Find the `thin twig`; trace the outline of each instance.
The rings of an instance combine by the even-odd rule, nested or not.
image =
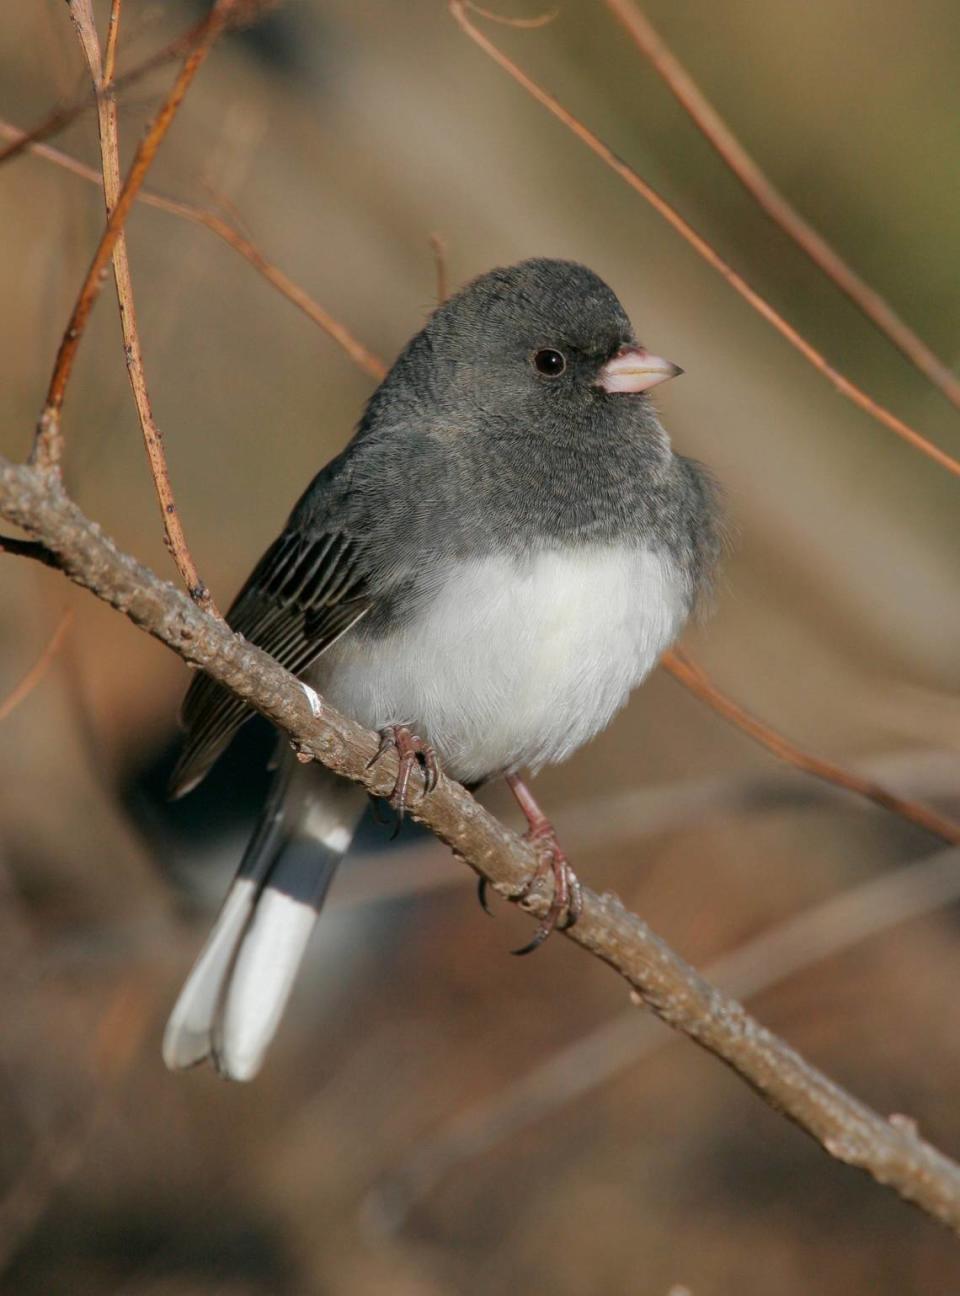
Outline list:
[[[654,1013],[729,1065],[771,1105],[785,1114],[837,1159],[860,1168],[960,1234],[960,1167],[924,1140],[910,1124],[885,1120],[840,1088],[698,974],[612,895],[599,896],[585,888],[582,916],[564,935],[620,973]],[[56,476],[0,459],[0,514],[57,554],[66,575],[94,593],[271,720],[304,752],[382,797],[397,778],[394,760],[371,763],[380,740],[326,704],[316,717],[301,684],[274,661],[116,547],[66,496]],[[442,776],[436,789],[418,801],[413,814],[504,897],[518,899],[524,909],[542,918],[550,902],[539,886],[525,892],[537,860],[532,846],[489,815],[461,786]]]
[[[4,721],[11,713],[33,690],[45,675],[61,646],[73,619],[73,610],[67,610],[63,614],[41,654],[20,681],[0,703],[0,722]]]
[[[780,759],[811,775],[857,794],[910,822],[950,844],[960,845],[960,824],[917,802],[896,795],[874,781],[804,750],[752,714],[713,684],[704,670],[678,649],[663,656],[662,664],[669,673],[719,714]]]
[[[30,462],[44,472],[58,472],[62,453],[60,422],[63,401],[81,338],[102,286],[104,274],[129,211],[162,142],[193,80],[217,37],[227,24],[234,0],[217,0],[209,15],[199,27],[193,44],[171,89],[138,148],[117,201],[106,224],[62,339],[34,442]]]
[[[102,83],[105,91],[108,87],[115,100],[116,94],[115,76],[122,0],[112,0],[106,42],[102,75]]]
[[[150,200],[152,204],[204,226],[221,238],[243,257],[269,282],[339,345],[355,364],[371,377],[378,381],[386,375],[388,365],[358,341],[349,329],[328,312],[298,285],[263,255],[255,244],[216,213],[172,200],[158,201],[154,194]]]
[[[215,615],[220,615],[208,587],[202,580],[189,548],[175,500],[161,433],[156,423],[147,389],[142,347],[139,333],[125,233],[122,228],[117,235],[112,257],[126,364],[143,437],[146,452],[160,507],[165,541],[188,592],[195,601]],[[119,198],[121,186],[117,103],[113,84],[100,61],[100,50],[91,0],[70,0],[70,11],[94,86],[98,91],[98,117],[104,197],[107,217],[111,216]],[[114,57],[120,17],[120,0],[113,0],[110,19],[110,32],[114,45]]]
[[[559,11],[555,9],[530,18],[518,18],[500,14],[486,9],[472,2],[472,0],[467,0],[468,7],[475,13],[491,22],[510,27],[523,30],[531,30],[540,28],[547,25],[556,19]]]
[[[689,116],[754,199],[771,218],[886,337],[953,404],[960,408],[960,379],[898,315],[879,293],[869,286],[769,180],[704,95],[641,10],[630,0],[605,0],[607,4]]]
[[[441,305],[446,301],[449,294],[449,287],[447,269],[447,249],[445,239],[438,233],[434,232],[429,235],[429,243],[434,257],[436,280],[436,294],[437,304]]]
[[[388,369],[385,362],[366,348],[346,327],[332,316],[283,272],[273,265],[256,246],[214,212],[143,190],[138,197],[146,203],[210,229],[237,251],[274,287],[328,334],[362,370],[375,379],[382,379]],[[871,795],[870,799],[893,813],[901,814],[900,806],[909,807],[906,819],[936,831],[926,820],[935,813],[880,788],[883,799]],[[99,183],[99,176],[93,169],[66,154],[45,145],[35,145],[30,148],[36,154],[86,179]],[[859,792],[857,776],[850,776],[847,771],[826,761],[818,761],[817,775],[849,791]],[[697,696],[702,696],[690,677],[684,674],[681,668],[673,672],[678,681]],[[732,712],[738,705],[711,684],[712,694],[727,703]],[[793,746],[768,725],[763,729],[773,735],[788,750]],[[0,133],[16,133],[17,128],[0,121]],[[669,670],[676,659],[668,654],[663,662]],[[819,759],[806,753],[801,755],[816,763]],[[831,770],[838,770],[839,777],[832,778]],[[805,765],[796,762],[799,768],[808,769]],[[868,779],[869,787],[878,786]]]
[[[20,133],[6,148],[0,150],[0,165],[13,160],[22,152],[63,130],[96,102],[96,94],[86,93],[73,103],[56,108],[41,122],[29,131]],[[152,71],[179,57],[200,38],[209,21],[209,17],[199,22],[138,65],[114,79],[114,85],[118,92],[134,84]]]
[[[267,258],[260,249],[237,228],[214,211],[143,189],[137,196],[139,201],[208,229],[240,255],[279,292],[331,337],[360,369],[379,382],[388,370],[385,362],[371,352],[340,322]],[[73,157],[46,144],[28,144],[29,152],[99,186],[101,181],[100,173]],[[0,120],[0,134],[9,138],[21,138],[21,131],[11,124]]]
[[[570,1104],[622,1074],[678,1039],[653,1018],[637,1019],[636,1011],[626,1011],[570,1043],[487,1099],[465,1109],[420,1142],[403,1161],[372,1187],[361,1205],[361,1218],[376,1233],[395,1232],[448,1173],[533,1125],[555,1115]],[[953,849],[856,886],[774,925],[706,966],[704,977],[744,1000],[898,925],[932,913],[960,899],[960,859]]]
[[[696,251],[711,266],[819,372],[845,397],[929,458],[956,476],[960,476],[960,461],[935,445],[903,420],[881,405],[839,371],[789,323],[674,208],[583,123],[511,60],[469,20],[463,0],[448,0],[450,12],[465,33],[524,89],[593,151],[611,169],[654,208]]]

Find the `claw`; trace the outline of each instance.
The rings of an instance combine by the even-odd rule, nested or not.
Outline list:
[[[381,741],[378,750],[367,764],[368,769],[372,767],[391,749],[396,749],[398,756],[398,768],[396,781],[388,801],[397,814],[397,826],[393,835],[397,834],[409,804],[408,793],[411,775],[415,766],[420,768],[423,780],[421,799],[429,794],[437,785],[439,778],[439,767],[434,750],[405,726],[392,724],[381,731]]]
[[[546,918],[538,927],[531,941],[521,947],[511,950],[510,953],[514,956],[520,957],[525,956],[533,952],[541,946],[551,933],[554,928],[548,924]]]
[[[422,753],[424,777],[424,797],[432,792],[438,786],[440,770],[434,750],[429,746],[425,746]]]
[[[554,829],[543,814],[526,785],[516,774],[507,775],[507,782],[530,825],[525,838],[538,849],[539,861],[532,875],[515,898],[521,900],[528,896],[536,885],[550,876],[554,886],[550,905],[529,943],[511,952],[518,957],[534,952],[556,930],[568,930],[578,921],[583,909],[582,887],[558,843]]]
[[[366,764],[366,769],[370,769],[377,764],[386,752],[397,746],[397,740],[392,728],[381,730],[380,737],[380,743],[377,751]]]
[[[529,838],[535,842],[544,842],[545,847],[539,864],[516,898],[522,899],[529,895],[535,885],[551,874],[553,882],[553,894],[548,911],[538,926],[531,941],[522,947],[511,952],[516,956],[524,956],[537,950],[555,930],[567,930],[575,924],[582,910],[582,889],[580,883],[557,844],[551,829],[529,833]]]
[[[487,891],[488,883],[486,877],[478,877],[477,896],[480,906],[487,915],[493,917],[492,912],[487,903]]]

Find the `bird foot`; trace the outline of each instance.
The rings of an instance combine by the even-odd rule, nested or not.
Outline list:
[[[516,901],[524,900],[549,874],[553,880],[554,896],[550,911],[537,931],[533,941],[520,949],[512,951],[516,955],[527,954],[540,945],[553,930],[564,930],[574,925],[582,910],[582,887],[560,847],[552,826],[544,820],[524,834],[524,840],[531,843],[539,855],[538,865],[529,879],[512,898]],[[478,901],[486,914],[493,916],[487,902],[488,880],[482,876],[478,879],[477,890]]]
[[[535,951],[555,930],[566,930],[573,926],[581,915],[583,904],[582,887],[559,844],[554,829],[548,821],[543,820],[530,827],[525,839],[533,845],[539,857],[537,866],[516,897],[517,901],[526,898],[538,884],[551,877],[553,886],[553,893],[549,909],[537,928],[531,941],[522,947],[511,952],[519,957]]]
[[[409,805],[408,794],[411,775],[416,766],[422,771],[423,789],[422,796],[426,796],[436,787],[439,777],[439,767],[434,749],[404,725],[391,725],[381,730],[381,741],[378,750],[368,763],[367,768],[372,768],[389,750],[396,750],[398,758],[398,768],[396,780],[388,799],[390,805],[397,815],[399,826]]]
[[[534,952],[555,930],[567,930],[577,922],[583,910],[582,887],[559,844],[554,828],[540,808],[524,780],[516,772],[505,775],[506,781],[529,825],[525,838],[534,848],[539,861],[529,879],[513,898],[519,902],[529,896],[537,885],[551,877],[553,889],[551,902],[531,941],[512,953],[521,956]],[[486,883],[482,878],[478,890],[480,902],[486,910]]]

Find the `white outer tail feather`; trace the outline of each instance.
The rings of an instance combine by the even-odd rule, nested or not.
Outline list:
[[[257,1076],[280,1022],[332,873],[348,848],[366,800],[362,791],[318,767],[297,766],[288,754],[265,812],[266,832],[259,830],[170,1016],[163,1038],[163,1062],[173,1070],[194,1066],[210,1058],[223,1077],[244,1082]]]
[[[218,1069],[229,1078],[240,1081],[250,1080],[257,1074],[281,1019],[310,936],[318,919],[318,912],[312,905],[295,899],[267,886],[257,903],[251,923],[240,945],[221,1008],[214,1022],[213,1039],[213,1056]]]
[[[179,996],[166,1026],[163,1041],[163,1059],[168,1068],[175,1070],[194,1066],[211,1055],[211,1033],[227,976],[256,902],[256,884],[250,878],[237,878],[233,883],[214,926]]]

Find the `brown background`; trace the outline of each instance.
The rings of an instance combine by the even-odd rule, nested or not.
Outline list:
[[[948,1234],[820,1152],[711,1059],[681,1043],[451,1167],[391,1232],[367,1195],[451,1122],[625,1007],[622,985],[561,940],[521,963],[504,954],[529,928],[500,905],[492,924],[476,908],[465,872],[429,843],[386,857],[379,836],[340,881],[268,1068],[252,1087],[227,1087],[205,1073],[169,1076],[158,1059],[161,1026],[240,850],[263,750],[236,757],[206,800],[171,817],[158,792],[186,671],[173,656],[50,573],[0,560],[0,697],[30,667],[66,606],[76,615],[55,669],[0,730],[0,1285],[15,1293],[378,1293],[611,1292],[663,1296],[677,1283],[699,1296],[946,1292],[960,1289],[960,1250]],[[153,186],[196,203],[228,206],[266,253],[386,359],[418,328],[436,292],[428,233],[444,234],[453,282],[534,253],[583,259],[613,284],[646,342],[687,370],[659,401],[678,447],[709,462],[727,491],[733,536],[713,618],[684,641],[727,689],[802,743],[851,763],[883,756],[893,783],[941,797],[958,775],[957,482],[842,400],[631,193],[466,41],[439,4],[302,0],[279,11],[264,30],[225,39],[200,77],[150,179]],[[648,13],[770,175],[947,360],[959,352],[960,15],[953,3],[655,2]],[[692,961],[702,964],[804,907],[935,851],[938,844],[883,814],[819,796],[658,674],[590,750],[537,782],[586,881],[618,892]],[[339,349],[208,232],[140,207],[128,226],[149,383],[193,553],[219,601],[226,603],[311,474],[345,442],[372,386]],[[758,213],[599,4],[569,0],[541,31],[490,31],[670,197],[839,366],[957,455],[957,416]],[[880,1111],[908,1111],[948,1153],[960,1151],[960,957],[954,912],[940,912],[812,966],[756,1000],[759,1016]],[[0,170],[0,449],[25,454],[61,330],[103,220],[97,189],[33,157]],[[86,338],[65,413],[68,486],[119,543],[170,575],[107,291]],[[84,86],[82,62],[62,3],[8,4],[0,21],[0,115],[27,126]],[[126,0],[120,66],[136,63],[196,15],[189,7]],[[120,117],[126,156],[162,92],[162,75],[129,90]],[[89,113],[53,142],[95,163],[95,121]],[[597,797],[651,788],[613,832]],[[652,812],[717,780],[710,811]],[[736,795],[758,773],[764,795]]]

